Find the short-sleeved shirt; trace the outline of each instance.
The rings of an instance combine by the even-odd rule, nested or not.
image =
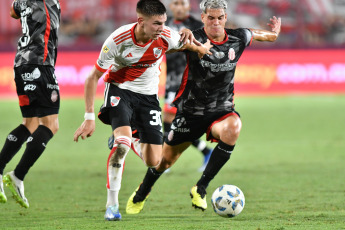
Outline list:
[[[173,104],[176,106],[179,113],[185,113],[195,115],[202,115],[210,113],[228,111],[230,112],[234,110],[233,95],[234,97],[234,76],[237,63],[246,47],[250,45],[253,38],[253,33],[248,29],[241,28],[237,29],[225,29],[225,38],[223,42],[217,42],[210,40],[213,46],[210,50],[213,55],[205,55],[201,60],[196,53],[185,51],[187,56],[187,66],[183,76],[182,82]],[[199,42],[204,43],[209,39],[206,34],[203,28],[192,32]],[[230,54],[234,52],[235,56],[234,60],[230,60]]]
[[[20,19],[23,34],[18,41],[18,46],[14,66],[17,67],[23,65],[36,65],[55,66],[57,56],[58,36],[58,30],[60,22],[60,13],[61,13],[59,1],[57,0],[18,0],[13,3],[13,9],[15,13]]]
[[[172,30],[168,27],[164,27],[163,31],[157,40],[151,40],[143,45],[137,43],[135,39],[134,32],[137,23],[126,25],[121,27],[111,34],[104,43],[98,59],[95,66],[99,71],[104,72],[108,71],[104,79],[107,82],[112,83],[122,89],[126,89],[138,93],[148,95],[153,95],[158,93],[158,87],[160,71],[160,64],[166,51],[173,49],[179,49],[184,45],[180,41],[180,36],[177,31]]]

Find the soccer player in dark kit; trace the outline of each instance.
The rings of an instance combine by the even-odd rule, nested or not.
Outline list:
[[[167,71],[167,75],[165,91],[165,103],[163,111],[163,116],[164,136],[166,139],[170,130],[171,124],[176,114],[176,107],[172,106],[171,102],[172,103],[175,97],[176,93],[180,86],[183,74],[186,64],[186,60],[185,55],[181,52],[177,52],[170,54],[166,55]],[[190,4],[189,0],[172,0],[169,6],[172,13],[172,17],[167,18],[166,25],[178,31],[184,28],[187,28],[191,30],[202,28],[203,24],[202,22],[197,20],[189,14],[190,8]],[[203,154],[204,158],[203,164],[199,169],[200,173],[204,170],[212,152],[212,149],[208,148],[205,141],[197,139],[192,142],[192,145],[196,148]]]
[[[59,87],[54,72],[57,54],[57,33],[60,21],[60,5],[58,0],[15,0],[12,5],[10,12],[11,18],[20,19],[23,34],[18,41],[18,47],[14,63],[14,70],[16,87],[23,121],[20,125],[9,133],[0,154],[0,202],[5,203],[7,200],[3,187],[3,182],[9,188],[17,202],[23,207],[28,208],[30,204],[24,194],[24,187],[23,180],[29,170],[41,155],[45,149],[49,141],[58,130],[58,115],[60,103]],[[2,176],[6,165],[20,149],[22,145],[26,141],[26,148],[20,161],[14,170]]]
[[[201,18],[205,28],[193,31],[195,38],[202,43],[210,39],[213,46],[210,50],[213,55],[206,55],[201,59],[191,52],[186,51],[187,61],[187,66],[184,73],[181,86],[173,103],[177,109],[177,114],[172,124],[172,128],[163,146],[163,158],[157,167],[148,169],[142,183],[128,200],[126,210],[130,214],[137,214],[142,210],[145,202],[153,186],[165,170],[172,166],[188,146],[206,132],[207,139],[214,142],[218,142],[202,175],[190,192],[192,199],[192,206],[203,210],[207,209],[206,190],[210,182],[230,158],[241,130],[241,122],[239,114],[235,109],[233,100],[234,90],[234,76],[237,63],[245,48],[251,44],[252,40],[273,42],[278,38],[281,26],[281,19],[274,17],[270,19],[271,31],[254,29],[225,29],[227,2],[223,0],[203,0],[200,5],[202,11]]]

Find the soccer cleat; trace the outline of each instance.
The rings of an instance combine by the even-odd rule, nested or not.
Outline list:
[[[205,211],[207,208],[206,194],[202,197],[197,191],[197,186],[193,186],[190,192],[190,195],[192,199],[192,206],[196,208],[201,209],[203,211]]]
[[[119,207],[117,203],[116,205],[112,206],[110,206],[107,208],[104,216],[105,220],[110,221],[117,221],[121,220],[121,216],[122,217],[119,211]]]
[[[0,175],[0,203],[5,203],[7,202],[7,198],[4,191],[3,184],[2,175]]]
[[[205,169],[207,165],[211,155],[213,151],[213,149],[209,149],[211,150],[204,156],[204,160],[203,164],[198,170],[199,172],[203,172]]]
[[[114,143],[114,137],[112,134],[108,139],[108,147],[111,151],[112,150]]]
[[[140,213],[144,206],[145,202],[147,199],[149,195],[147,195],[145,199],[142,201],[134,203],[134,201],[133,201],[137,191],[138,191],[139,187],[138,187],[134,193],[133,191],[133,193],[128,200],[126,208],[126,213],[129,214],[136,214]]]
[[[13,197],[21,206],[25,208],[29,208],[29,204],[27,199],[24,194],[24,185],[23,181],[19,180],[14,174],[14,171],[8,173],[4,176],[3,180],[5,184],[9,189],[12,193]]]

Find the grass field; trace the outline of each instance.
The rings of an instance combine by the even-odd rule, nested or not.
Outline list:
[[[192,209],[188,191],[196,182],[201,175],[197,171],[203,158],[191,147],[172,168],[171,172],[162,176],[155,186],[142,213],[134,216],[125,214],[125,206],[128,198],[141,181],[146,170],[140,159],[130,152],[127,158],[120,197],[120,210],[124,219],[119,222],[107,222],[103,220],[106,198],[106,162],[109,151],[106,144],[111,128],[98,122],[94,136],[86,141],[76,143],[72,141],[74,131],[83,120],[84,105],[82,100],[62,100],[60,115],[60,130],[37,163],[31,170],[25,180],[25,193],[30,202],[30,208],[26,210],[14,202],[6,188],[9,202],[0,205],[0,229],[255,229],[321,229],[345,229],[345,96],[322,96],[318,97],[245,97],[236,99],[237,110],[241,113],[243,128],[240,138],[231,159],[208,187],[208,209],[204,212]],[[234,184],[240,187],[246,196],[246,206],[240,215],[232,219],[228,219],[217,216],[211,208],[210,199],[213,190],[223,184]],[[2,146],[7,135],[22,119],[16,101],[0,101],[0,145]],[[23,148],[5,169],[6,172],[12,170],[22,154]],[[96,102],[98,108],[102,101]]]

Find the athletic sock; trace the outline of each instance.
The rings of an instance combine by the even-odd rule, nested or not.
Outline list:
[[[29,170],[41,155],[45,149],[47,144],[52,137],[53,137],[53,133],[52,132],[48,127],[41,125],[38,126],[38,127],[28,139],[27,142],[26,148],[22,157],[20,161],[14,171],[15,176],[20,180],[24,180],[24,178],[28,172]]]
[[[209,153],[211,149],[207,147],[206,142],[202,140],[198,139],[196,141],[195,139],[192,143],[192,145],[200,151],[205,157],[208,153],[209,155]]]
[[[209,161],[200,179],[197,183],[197,191],[200,195],[205,194],[206,194],[206,188],[208,187],[209,183],[217,174],[220,170],[230,158],[230,156],[235,146],[228,145],[221,141],[220,140],[218,144],[215,148],[212,153]]]
[[[139,187],[138,192],[137,190],[135,197],[134,195],[133,202],[135,203],[143,201],[150,192],[152,187],[159,178],[163,173],[164,172],[159,172],[154,168],[148,168],[147,172],[142,183]]]
[[[106,207],[113,206],[118,203],[118,197],[121,186],[122,175],[123,171],[125,158],[127,154],[130,149],[131,143],[131,139],[126,136],[118,136],[114,142],[114,146],[109,155],[107,163],[107,187],[108,191]]]
[[[20,149],[22,145],[27,139],[31,134],[29,130],[22,124],[10,132],[6,139],[5,143],[0,153],[0,174],[3,174],[4,169],[7,164],[14,156]]]

